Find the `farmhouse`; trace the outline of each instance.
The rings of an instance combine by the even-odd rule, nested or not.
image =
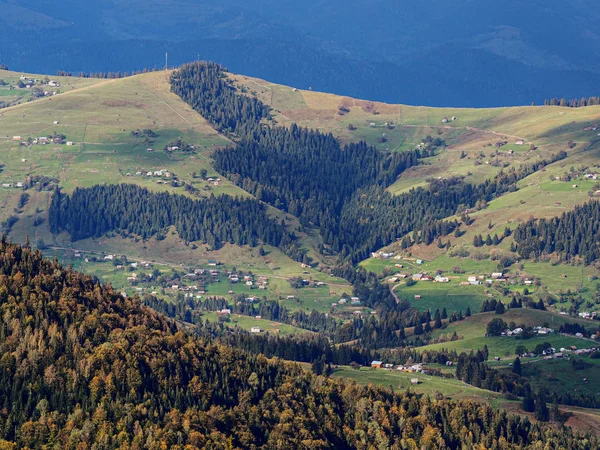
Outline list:
[[[382,361],[378,361],[374,360],[373,362],[372,360],[371,367],[374,368],[381,368],[383,364],[383,362]]]
[[[444,277],[440,275],[437,275],[434,280],[434,282],[441,283],[447,283],[450,281],[448,277]]]
[[[20,136],[13,136],[12,139],[12,141],[21,141],[22,139],[22,137]]]
[[[257,326],[253,326],[250,331],[252,332],[250,333],[259,333],[261,332],[261,328]]]

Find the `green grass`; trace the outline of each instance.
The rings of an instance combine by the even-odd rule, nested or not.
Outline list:
[[[235,314],[232,314],[224,324],[229,327],[239,327],[247,331],[256,326],[260,327],[262,333],[267,332],[273,334],[279,334],[283,335],[312,333],[312,332],[281,323],[253,317]],[[211,322],[217,322],[219,319],[216,312],[207,312],[203,314],[202,318]]]
[[[497,315],[493,313],[476,314],[462,321],[449,324],[446,328],[435,331],[431,336],[435,338],[443,334],[450,335],[455,333],[464,339],[456,341],[429,345],[418,349],[423,350],[438,350],[442,348],[452,349],[461,352],[477,351],[487,345],[491,357],[505,357],[514,356],[516,347],[521,344],[526,346],[529,350],[533,350],[538,343],[549,342],[556,348],[567,347],[573,345],[579,348],[586,348],[594,346],[594,342],[578,338],[561,336],[556,333],[543,336],[537,336],[530,339],[519,339],[512,337],[484,337],[488,323],[495,318],[500,318],[508,324],[513,321],[518,326],[524,325],[534,327],[546,324],[557,332],[562,323],[579,323],[587,327],[592,326],[592,321],[554,314],[550,312],[530,309],[514,309],[508,311],[503,315]]]
[[[471,398],[476,397],[480,399],[487,400],[495,399],[501,396],[498,394],[473,387],[456,380],[418,374],[404,373],[399,371],[369,368],[362,367],[358,370],[345,366],[339,366],[334,371],[332,376],[354,380],[359,384],[364,385],[370,384],[391,387],[395,390],[404,390],[409,389],[414,392],[428,395],[432,395],[439,392],[446,396],[457,399],[462,398]],[[410,383],[412,378],[419,378],[419,385],[413,385]]]
[[[522,364],[522,375],[527,377],[534,386],[545,386],[549,392],[555,393],[562,395],[569,393],[575,396],[583,395],[586,396],[596,396],[600,395],[600,362],[596,359],[572,355],[571,358],[583,360],[587,367],[581,370],[576,370],[573,366],[571,362],[564,359],[543,360],[527,364]],[[587,378],[587,382],[582,381]]]
[[[454,311],[458,312],[462,311],[463,315],[468,307],[473,311],[478,311],[485,297],[483,286],[461,286],[455,282],[445,284],[441,283],[425,282],[421,281],[412,286],[401,286],[395,291],[399,298],[407,300],[416,308],[421,311],[432,311],[446,309],[449,314]],[[415,299],[415,295],[420,295],[421,299]]]
[[[433,344],[417,348],[421,351],[447,349],[467,353],[481,349],[487,345],[490,357],[506,357],[515,356],[515,350],[517,346],[523,344],[530,350],[534,349],[537,345],[546,342],[550,343],[552,347],[559,348],[564,347],[575,346],[578,348],[586,348],[594,346],[594,343],[574,337],[568,337],[557,335],[550,335],[535,337],[525,340],[521,340],[511,337],[483,337],[483,333],[480,337],[469,338],[447,343]]]
[[[432,337],[437,337],[438,335],[456,332],[460,336],[467,338],[475,338],[483,336],[486,331],[487,324],[492,320],[499,317],[507,323],[514,322],[518,326],[524,325],[534,327],[546,324],[557,331],[561,324],[568,323],[578,323],[588,327],[593,325],[593,322],[583,319],[560,315],[547,311],[523,308],[518,309],[509,309],[504,315],[498,315],[492,312],[472,314],[472,316],[461,321],[450,324],[445,329],[433,331]]]

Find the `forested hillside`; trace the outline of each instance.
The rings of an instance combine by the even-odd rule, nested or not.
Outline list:
[[[132,184],[98,185],[88,189],[76,189],[71,197],[58,192],[54,195],[50,210],[50,227],[52,232],[57,233],[63,230],[69,232],[73,240],[97,237],[111,231],[121,231],[138,235],[145,239],[165,232],[168,227],[174,226],[181,238],[187,241],[199,241],[210,244],[214,248],[220,248],[224,242],[256,246],[259,239],[274,246],[279,246],[285,231],[274,221],[268,218],[265,206],[252,199],[240,199],[224,195],[198,200],[193,200],[185,196],[166,193],[153,193],[148,190]]]
[[[561,260],[570,261],[579,256],[587,265],[600,259],[600,246],[598,240],[600,229],[600,202],[592,200],[559,217],[549,219],[531,220],[519,226],[515,232],[515,239],[518,245],[518,251],[523,258],[538,257],[544,254],[548,255],[554,253],[560,256]]]
[[[238,145],[215,151],[213,155],[216,169],[258,199],[299,217],[304,224],[318,227],[326,245],[342,258],[356,262],[367,258],[370,252],[390,244],[411,232],[416,232],[413,242],[424,242],[428,245],[454,231],[459,222],[438,222],[445,218],[465,211],[516,189],[518,181],[567,156],[567,152],[561,151],[547,159],[499,172],[493,179],[474,186],[459,179],[435,179],[427,189],[418,188],[399,196],[393,196],[385,191],[404,171],[419,164],[419,159],[433,156],[446,144],[440,139],[425,139],[431,144],[427,148],[396,152],[380,151],[362,141],[342,146],[332,135],[292,125],[288,128],[260,122],[268,116],[266,107],[257,99],[235,91],[223,68],[211,62],[197,62],[182,66],[171,78],[171,89],[220,130],[234,134]]]
[[[2,448],[214,448],[325,448],[348,449],[375,446],[397,448],[445,448],[470,447],[503,448],[592,449],[599,445],[594,437],[574,435],[568,430],[557,431],[484,405],[426,398],[407,393],[398,395],[381,388],[363,388],[307,373],[298,367],[190,337],[173,322],[142,306],[137,298],[126,298],[89,277],[62,267],[56,262],[43,259],[39,252],[0,241],[0,307],[2,311],[0,331],[0,396],[2,400],[0,436]]]

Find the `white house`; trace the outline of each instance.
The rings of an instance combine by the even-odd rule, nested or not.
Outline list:
[[[261,332],[261,328],[257,326],[253,326],[251,329],[251,333],[259,333]]]

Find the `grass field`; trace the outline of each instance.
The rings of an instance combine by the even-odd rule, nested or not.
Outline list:
[[[250,332],[252,327],[260,327],[262,333],[280,334],[282,335],[310,333],[312,332],[305,330],[281,323],[242,315],[232,314],[224,324],[229,327],[238,327]],[[211,322],[215,322],[220,321],[216,312],[207,312],[202,315],[202,318]]]
[[[485,286],[460,286],[457,282],[452,282],[447,284],[428,282],[419,282],[411,287],[401,286],[395,290],[399,298],[410,301],[413,306],[421,311],[432,311],[446,309],[448,313],[462,311],[463,315],[468,307],[474,312],[479,310],[483,301],[486,297],[484,293]],[[414,296],[420,295],[418,299]]]
[[[429,345],[418,348],[424,351],[445,348],[463,352],[477,351],[487,345],[490,357],[514,357],[517,345],[525,345],[529,350],[533,350],[540,343],[548,342],[555,348],[574,346],[578,348],[588,348],[598,345],[594,342],[574,337],[562,336],[557,333],[543,336],[538,336],[528,339],[519,339],[512,337],[485,337],[487,324],[492,320],[499,317],[508,324],[514,321],[517,326],[525,325],[533,327],[546,325],[556,330],[564,323],[579,323],[587,327],[593,327],[593,322],[587,320],[558,315],[550,312],[530,309],[513,309],[500,316],[493,313],[476,314],[461,321],[450,324],[444,329],[435,331],[432,336],[435,337],[454,333],[463,338],[457,341]]]
[[[575,396],[582,395],[589,395],[596,396],[600,395],[600,362],[596,359],[585,357],[582,358],[575,356],[573,358],[582,360],[585,364],[585,368],[578,370],[573,366],[572,362],[564,359],[542,360],[534,363],[522,365],[522,374],[530,379],[534,385],[538,386],[543,385],[551,392],[555,392],[560,395],[570,393]]]
[[[341,377],[353,380],[362,385],[373,384],[387,387],[391,386],[395,390],[404,390],[409,389],[414,392],[432,395],[439,392],[446,396],[451,397],[456,399],[477,397],[483,399],[496,399],[502,397],[498,394],[470,386],[456,380],[419,374],[413,374],[390,370],[378,369],[362,367],[358,370],[352,368],[348,366],[338,366],[333,373],[333,377]],[[419,384],[411,385],[411,378],[419,378]]]

